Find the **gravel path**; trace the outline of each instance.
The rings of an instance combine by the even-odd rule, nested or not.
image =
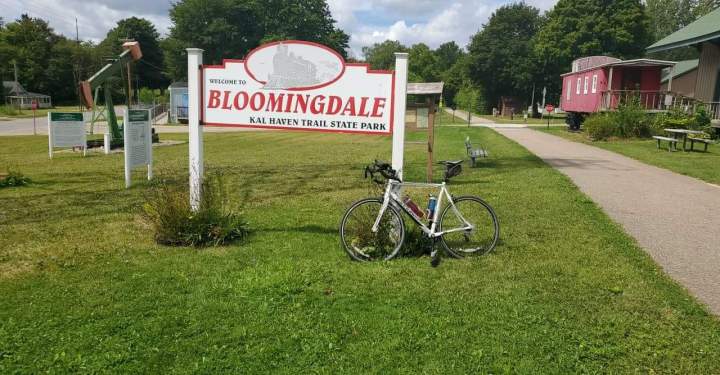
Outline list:
[[[668,274],[683,285],[713,312],[720,315],[720,187],[663,169],[648,165],[612,152],[526,128],[497,128],[498,132],[517,142],[572,179],[577,186],[603,208],[608,215],[623,226]]]

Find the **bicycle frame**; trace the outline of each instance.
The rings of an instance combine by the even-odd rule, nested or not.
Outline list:
[[[430,183],[402,182],[393,180],[389,180],[384,193],[382,206],[372,228],[373,233],[378,231],[381,219],[390,203],[399,208],[412,218],[413,220],[429,238],[437,238],[447,233],[473,230],[474,226],[465,219],[454,204],[452,197],[448,191],[444,182],[439,184]],[[418,217],[414,213],[402,200],[400,196],[403,187],[414,187],[435,188],[439,189],[437,196],[437,201],[435,210],[429,227]],[[443,204],[443,199],[447,200],[450,206],[465,225],[464,226],[437,232],[437,223]]]

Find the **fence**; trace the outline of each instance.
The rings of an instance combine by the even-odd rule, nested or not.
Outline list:
[[[602,111],[617,109],[619,105],[627,104],[633,102],[638,104],[643,108],[649,111],[663,111],[675,108],[680,109],[688,113],[694,113],[700,105],[704,106],[712,121],[720,121],[720,102],[714,102],[704,103],[695,99],[671,92],[655,91],[619,90],[603,91],[600,109]]]

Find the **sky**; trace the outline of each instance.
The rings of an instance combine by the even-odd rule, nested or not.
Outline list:
[[[452,40],[462,47],[467,45],[470,37],[480,29],[495,9],[512,1],[489,0],[328,0],[331,12],[339,27],[351,36],[350,42],[351,56],[360,58],[362,47],[388,39],[397,40],[406,45],[423,42],[434,48],[443,43]],[[47,20],[55,31],[74,39],[76,31],[75,26],[76,17],[80,39],[98,41],[102,40],[106,34],[119,20],[133,16],[145,18],[154,23],[161,35],[166,35],[171,23],[167,14],[173,0],[0,0],[0,16],[7,22],[14,20],[24,13]],[[552,7],[557,0],[525,0],[529,4],[535,6],[544,11]]]

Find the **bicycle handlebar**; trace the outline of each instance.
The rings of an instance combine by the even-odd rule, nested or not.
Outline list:
[[[364,177],[367,178],[370,176],[372,181],[379,185],[384,184],[384,181],[375,176],[376,172],[386,179],[400,181],[400,180],[397,176],[397,171],[395,171],[389,163],[377,160],[375,160],[372,164],[365,167],[364,173]]]

